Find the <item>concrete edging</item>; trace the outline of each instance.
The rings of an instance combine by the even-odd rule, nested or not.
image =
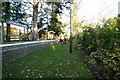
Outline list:
[[[54,43],[58,41],[56,40],[45,40],[45,41],[27,42],[22,43],[10,44],[2,46],[3,47],[0,46],[1,49],[2,47],[2,64],[4,64],[14,61],[19,58],[33,52],[41,49],[46,47],[47,46],[52,44],[50,43]]]

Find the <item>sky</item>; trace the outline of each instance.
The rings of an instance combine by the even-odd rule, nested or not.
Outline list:
[[[91,23],[96,24],[100,22],[103,18],[107,19],[117,17],[118,13],[118,3],[120,0],[80,0],[81,2],[82,3],[78,6],[79,8],[78,12],[77,12],[79,17],[78,17],[80,22],[83,22],[83,24],[87,24]],[[62,22],[65,23],[69,22],[71,20],[69,20],[70,18],[68,16],[64,15],[63,16]],[[65,30],[65,32],[68,32],[67,34],[69,35],[69,29],[68,27],[70,26],[68,25],[67,29],[66,27]],[[69,15],[69,11],[67,11],[64,13]]]
[[[78,13],[80,20],[87,20],[87,22],[91,22],[95,23],[104,18],[109,19],[107,18],[112,18],[117,17],[118,11],[118,3],[120,0],[82,0],[79,11],[78,12]]]

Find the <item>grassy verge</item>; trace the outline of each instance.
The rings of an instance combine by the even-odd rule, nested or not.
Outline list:
[[[47,47],[39,51],[32,53],[17,60],[11,63],[4,65],[3,66],[3,72],[2,74],[3,78],[93,78],[92,74],[91,73],[87,67],[80,58],[78,54],[74,52],[72,53],[73,54],[69,53],[69,46],[67,45],[54,44],[52,45]]]

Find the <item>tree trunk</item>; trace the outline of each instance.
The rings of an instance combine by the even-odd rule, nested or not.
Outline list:
[[[38,34],[37,30],[38,30],[37,24],[38,14],[38,3],[40,2],[35,2],[33,6],[33,40],[37,40],[38,38]]]
[[[7,42],[10,42],[10,34],[11,36],[10,24],[7,24],[7,28],[6,39]]]
[[[7,18],[8,18],[6,22],[7,24],[7,28],[6,37],[6,41],[9,42],[10,42],[10,36],[11,32],[10,27],[10,22],[9,24],[10,20],[10,11],[9,13],[10,9],[10,2],[7,2],[6,12]]]

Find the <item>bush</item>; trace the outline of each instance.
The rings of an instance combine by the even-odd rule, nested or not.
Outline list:
[[[88,27],[84,29],[82,34],[79,34],[74,37],[74,48],[79,51],[87,53],[86,54],[86,56],[89,56],[91,60],[90,62],[94,63],[93,64],[98,66],[101,70],[105,70],[107,71],[106,74],[108,74],[110,77],[112,74],[112,79],[119,79],[120,77],[120,61],[119,63],[120,57],[120,53],[119,55],[120,51],[120,18],[116,18],[114,19],[110,19],[104,23],[103,27],[101,29],[99,26],[95,26],[98,28],[92,28]]]

